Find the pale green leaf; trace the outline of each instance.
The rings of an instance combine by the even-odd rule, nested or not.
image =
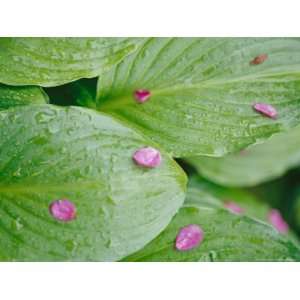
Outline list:
[[[112,114],[129,122],[161,145],[176,157],[196,155],[221,156],[230,152],[234,152],[247,146],[264,140],[275,133],[294,126],[300,122],[300,39],[286,38],[148,38],[140,48],[109,71],[101,73],[98,84],[98,96],[97,105],[98,109]],[[273,105],[278,110],[278,118],[274,120],[263,116],[253,110],[252,105],[256,102],[265,102]],[[137,89],[149,89],[153,96],[145,104],[137,104],[132,93]],[[268,59],[260,65],[251,65],[250,62],[259,54],[268,54]]]
[[[196,197],[195,186],[188,191],[187,199],[184,205],[166,229],[143,249],[124,259],[128,261],[236,261],[300,261],[300,249],[287,237],[280,234],[268,224],[260,221],[257,221],[247,216],[238,216],[222,208],[217,205],[218,200],[206,191],[198,190]],[[204,230],[204,238],[201,244],[197,247],[191,250],[182,252],[175,249],[175,239],[180,228],[190,224],[197,224]]]
[[[230,186],[253,186],[258,184],[281,176],[288,170],[300,164],[300,127],[298,126],[289,131],[272,136],[269,140],[262,144],[252,146],[240,152],[219,158],[206,157],[202,156],[187,158],[186,160],[190,163],[205,177],[220,184]]]
[[[186,179],[185,175],[175,162],[162,150],[163,163],[155,169],[143,169],[132,162],[132,155],[136,149],[152,143],[147,139],[113,118],[97,112],[81,108],[61,108],[50,105],[32,105],[1,111],[0,119],[0,260],[39,261],[82,260],[111,261],[118,260],[140,249],[166,227],[183,202]],[[77,206],[77,219],[71,222],[63,223],[53,218],[48,211],[49,204],[54,200],[65,198],[70,200]]]
[[[96,77],[104,70],[113,66],[133,51],[140,42],[141,39],[133,38],[0,38],[0,82],[12,85],[30,85],[53,86],[59,85],[82,78],[87,78]]]
[[[243,214],[253,218],[268,222],[268,214],[270,210],[270,206],[266,203],[250,192],[240,188],[233,188],[220,186],[206,180],[197,176],[195,176],[190,178],[189,183],[189,204],[194,198],[197,204],[202,196],[198,193],[206,193],[205,199],[210,199],[209,204],[218,199],[219,203],[219,207],[224,207],[224,203],[229,202],[233,202],[243,209]]]
[[[37,87],[16,87],[0,84],[0,110],[7,109],[7,108],[16,106],[32,104],[40,104],[48,102],[48,97],[44,91],[41,88]]]

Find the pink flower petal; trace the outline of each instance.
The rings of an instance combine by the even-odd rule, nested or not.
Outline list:
[[[257,56],[249,63],[252,65],[257,65],[261,64],[267,60],[268,59],[268,55],[266,54],[262,54]]]
[[[274,227],[277,231],[284,234],[288,232],[289,228],[288,224],[286,223],[281,214],[277,209],[273,209],[269,212],[268,219],[269,221]]]
[[[264,103],[255,103],[253,106],[253,107],[256,111],[261,113],[266,116],[272,118],[276,118],[277,116],[277,112],[276,110],[272,105]]]
[[[176,242],[175,245],[177,250],[182,251],[186,251],[194,248],[198,246],[202,241],[204,237],[204,233],[200,226],[194,224],[190,224],[190,225],[184,227],[180,229],[178,234],[176,238]]]
[[[234,202],[233,201],[229,201],[224,203],[224,207],[228,209],[230,211],[235,214],[242,214],[244,211],[244,209],[239,206]]]
[[[51,214],[55,219],[66,222],[73,220],[76,216],[76,208],[74,204],[70,201],[66,199],[61,199],[63,200],[57,200],[52,202],[49,207],[49,210]]]
[[[162,160],[160,152],[154,148],[150,147],[145,147],[136,151],[133,156],[133,160],[135,161],[137,165],[145,167],[152,168],[159,166]]]
[[[150,99],[151,94],[150,91],[143,89],[139,89],[134,92],[134,96],[137,102],[139,103],[143,103]]]

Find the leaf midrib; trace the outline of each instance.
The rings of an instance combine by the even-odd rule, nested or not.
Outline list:
[[[84,181],[82,182],[63,183],[51,184],[31,184],[27,182],[23,184],[11,184],[5,185],[0,183],[0,194],[12,193],[14,194],[25,193],[48,192],[73,192],[82,191],[86,189],[91,189],[91,188],[100,190],[101,189],[105,189],[105,186],[101,182],[97,181]]]
[[[151,89],[152,98],[154,96],[167,95],[174,92],[178,90],[186,90],[186,91],[195,89],[199,90],[207,88],[215,87],[228,84],[242,82],[246,81],[249,82],[257,80],[262,80],[269,77],[273,78],[278,77],[292,75],[298,75],[300,81],[300,71],[296,69],[295,70],[285,71],[287,72],[269,73],[271,72],[256,74],[250,74],[243,76],[230,78],[230,79],[223,78],[217,79],[210,79],[188,84],[179,84],[162,88]],[[119,108],[123,106],[129,105],[133,103],[133,95],[131,94],[120,95],[110,98],[109,95],[103,99],[101,99],[101,93],[97,98],[96,107],[101,111],[105,111],[114,110],[115,108]]]

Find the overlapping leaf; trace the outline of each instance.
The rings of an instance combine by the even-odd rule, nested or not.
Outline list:
[[[238,205],[243,210],[242,214],[249,216],[252,218],[261,220],[267,223],[268,219],[268,215],[270,208],[268,204],[260,199],[256,196],[245,189],[224,187],[205,180],[197,176],[192,176],[189,181],[189,203],[192,203],[193,198],[198,204],[201,197],[201,191],[206,193],[205,199],[210,199],[209,204],[210,204],[217,199],[219,202],[219,207],[225,207],[224,203],[228,203],[232,202]],[[203,205],[204,204],[203,199],[201,199]]]
[[[281,134],[275,135],[263,144],[251,146],[243,151],[220,158],[204,157],[203,156],[188,158],[187,159],[202,175],[220,184],[231,186],[253,186],[265,181],[273,179],[282,175],[289,169],[294,167],[300,164],[300,127],[298,126],[289,131]]]
[[[300,111],[300,39],[284,38],[148,38],[140,48],[108,72],[102,72],[99,79],[97,107],[129,122],[161,145],[176,157],[196,155],[221,156],[229,152],[234,152],[247,146],[259,142],[284,129],[294,126],[299,123]],[[264,102],[272,104],[277,110],[279,117],[275,120],[264,117],[253,110],[251,105],[256,102]],[[137,89],[148,89],[153,96],[145,104],[136,104],[132,93]],[[250,65],[253,58],[265,52],[269,58],[261,65]]]
[[[155,169],[146,169],[139,167],[132,162],[132,154],[138,148],[152,143],[139,134],[109,116],[81,108],[59,108],[52,105],[33,105],[2,111],[0,117],[0,260],[38,261],[53,260],[93,260],[108,261],[117,260],[138,250],[164,229],[183,202],[186,179],[184,174],[177,165],[166,153],[162,151],[163,163]],[[68,223],[63,223],[53,218],[48,211],[49,204],[54,200],[65,198],[73,202],[77,208],[77,219]]]
[[[125,259],[127,261],[236,261],[300,261],[300,255],[299,248],[287,237],[281,235],[274,230],[270,225],[253,219],[246,216],[237,216],[220,207],[217,199],[206,191],[196,190],[193,186],[188,192],[187,199],[184,205],[166,229],[155,239],[140,251]],[[175,249],[174,244],[176,236],[180,228],[189,224],[198,224],[204,231],[204,238],[201,244],[197,247],[189,251],[181,252]]]
[[[37,87],[14,87],[1,84],[0,85],[0,110],[7,109],[7,108],[17,106],[31,104],[40,104],[48,102],[48,97],[44,91],[41,88]]]
[[[88,78],[95,77],[100,74],[103,70],[113,66],[134,50],[139,43],[141,39],[130,38],[0,38],[0,82],[11,85],[30,85],[53,86],[59,85],[82,78]]]

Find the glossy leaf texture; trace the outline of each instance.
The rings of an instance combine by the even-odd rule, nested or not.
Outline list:
[[[135,50],[141,39],[135,38],[38,38],[20,37],[18,38],[0,38],[0,82],[11,85],[39,85],[48,87],[59,85],[82,78],[89,78],[98,76],[101,72],[117,63],[130,53]]]
[[[300,125],[286,132],[274,135],[268,140],[261,144],[252,146],[240,152],[219,158],[207,157],[202,156],[187,158],[186,160],[191,164],[205,177],[220,184],[230,186],[253,186],[266,181],[271,180],[283,175],[287,170],[300,165]]]
[[[176,163],[165,152],[161,151],[163,161],[159,167],[152,169],[144,169],[133,163],[132,156],[135,150],[146,145],[157,146],[133,130],[109,116],[90,110],[75,107],[61,108],[51,105],[33,105],[2,111],[0,117],[0,260],[35,261],[115,261],[140,249],[164,229],[183,203],[185,194],[186,176]],[[77,216],[75,220],[65,223],[53,218],[48,209],[53,200],[68,199],[76,206]]]
[[[298,124],[300,120],[300,39],[284,38],[150,38],[145,40],[141,47],[108,72],[102,72],[99,78],[97,104],[98,109],[112,114],[131,123],[161,145],[175,157],[198,155],[219,156],[233,152],[264,140],[275,133]],[[252,105],[257,102],[264,102],[273,105],[278,113],[277,119],[268,118],[253,110]],[[142,104],[137,103],[133,96],[134,90],[145,89],[151,92],[149,100]],[[266,61],[258,65],[251,64],[254,58],[264,52],[269,56]]]
[[[38,87],[17,87],[0,84],[0,110],[6,109],[11,107],[32,104],[42,104],[48,102],[48,97],[46,93],[42,89]]]
[[[274,230],[270,225],[261,221],[257,221],[245,215],[236,215],[219,206],[220,201],[211,194],[196,187],[192,187],[188,190],[187,199],[184,205],[166,229],[156,238],[140,251],[126,258],[125,261],[163,261],[172,262],[183,261],[183,262],[208,261],[300,261],[300,256],[299,248],[286,236],[281,235]],[[190,224],[195,224],[200,226],[204,232],[204,238],[199,246],[188,251],[179,251],[175,249],[175,239],[178,232],[181,228]]]

